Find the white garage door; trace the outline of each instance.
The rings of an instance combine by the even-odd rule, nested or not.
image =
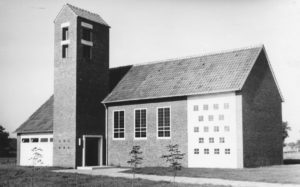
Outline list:
[[[20,145],[20,165],[23,166],[30,166],[34,165],[39,166],[52,166],[53,164],[53,135],[51,134],[33,134],[29,135],[22,135],[20,136],[21,140]]]

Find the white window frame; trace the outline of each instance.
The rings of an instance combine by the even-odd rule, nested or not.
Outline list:
[[[172,118],[171,111],[171,106],[164,106],[160,107],[156,107],[156,133],[157,139],[171,139],[172,135],[172,127],[171,129],[172,125],[172,120],[171,122]],[[159,109],[160,109],[162,108],[169,108],[170,114],[170,136],[168,137],[159,137],[158,134],[158,113]]]
[[[134,126],[134,131],[133,129],[134,134],[133,137],[134,135],[134,140],[146,140],[147,138],[147,133],[148,129],[147,125],[148,127],[147,122],[147,108],[138,108],[134,109],[134,115],[133,113],[134,118],[134,122],[132,123],[134,123],[133,128]],[[135,128],[136,123],[135,125],[136,119],[136,110],[146,110],[146,137],[136,137],[136,133],[135,135],[136,131],[136,126]]]
[[[125,129],[126,131],[125,124],[125,118],[126,120],[125,114],[125,110],[113,110],[112,113],[112,139],[115,140],[125,140],[125,134],[126,136]],[[123,111],[124,113],[124,137],[122,138],[115,138],[114,135],[114,128],[115,130],[114,125],[114,113],[116,112],[120,112]]]

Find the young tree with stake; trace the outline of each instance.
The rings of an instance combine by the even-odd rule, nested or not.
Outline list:
[[[179,147],[179,145],[177,144],[173,145],[171,144],[167,146],[167,147],[169,154],[165,155],[162,156],[162,158],[166,159],[166,162],[169,163],[169,167],[172,169],[173,173],[174,181],[173,181],[175,185],[175,178],[177,174],[177,171],[181,170],[182,166],[180,162],[184,157],[185,154],[180,152]]]

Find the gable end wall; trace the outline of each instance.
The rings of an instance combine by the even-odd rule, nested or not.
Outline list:
[[[243,122],[243,137],[244,163],[244,167],[255,167],[260,166],[282,164],[282,131],[281,127],[282,119],[282,115],[281,98],[277,88],[265,55],[264,52],[261,52],[242,90]]]

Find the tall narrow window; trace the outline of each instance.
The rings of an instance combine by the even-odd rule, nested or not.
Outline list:
[[[64,40],[68,40],[69,38],[69,31],[68,27],[64,27],[63,29],[62,27],[62,38],[63,42]]]
[[[67,58],[68,56],[68,45],[62,45],[62,58]]]
[[[124,130],[125,132],[124,123],[124,111],[114,111],[114,132],[113,130],[114,134],[114,138],[117,139],[119,138],[122,139],[124,138]]]
[[[88,28],[82,27],[82,39],[88,41],[92,41],[92,30]]]
[[[136,110],[135,111],[135,138],[146,138],[146,109],[138,109]]]
[[[161,138],[165,138],[170,137],[170,119],[170,108],[168,107],[164,107],[166,108],[158,108],[158,137]]]

